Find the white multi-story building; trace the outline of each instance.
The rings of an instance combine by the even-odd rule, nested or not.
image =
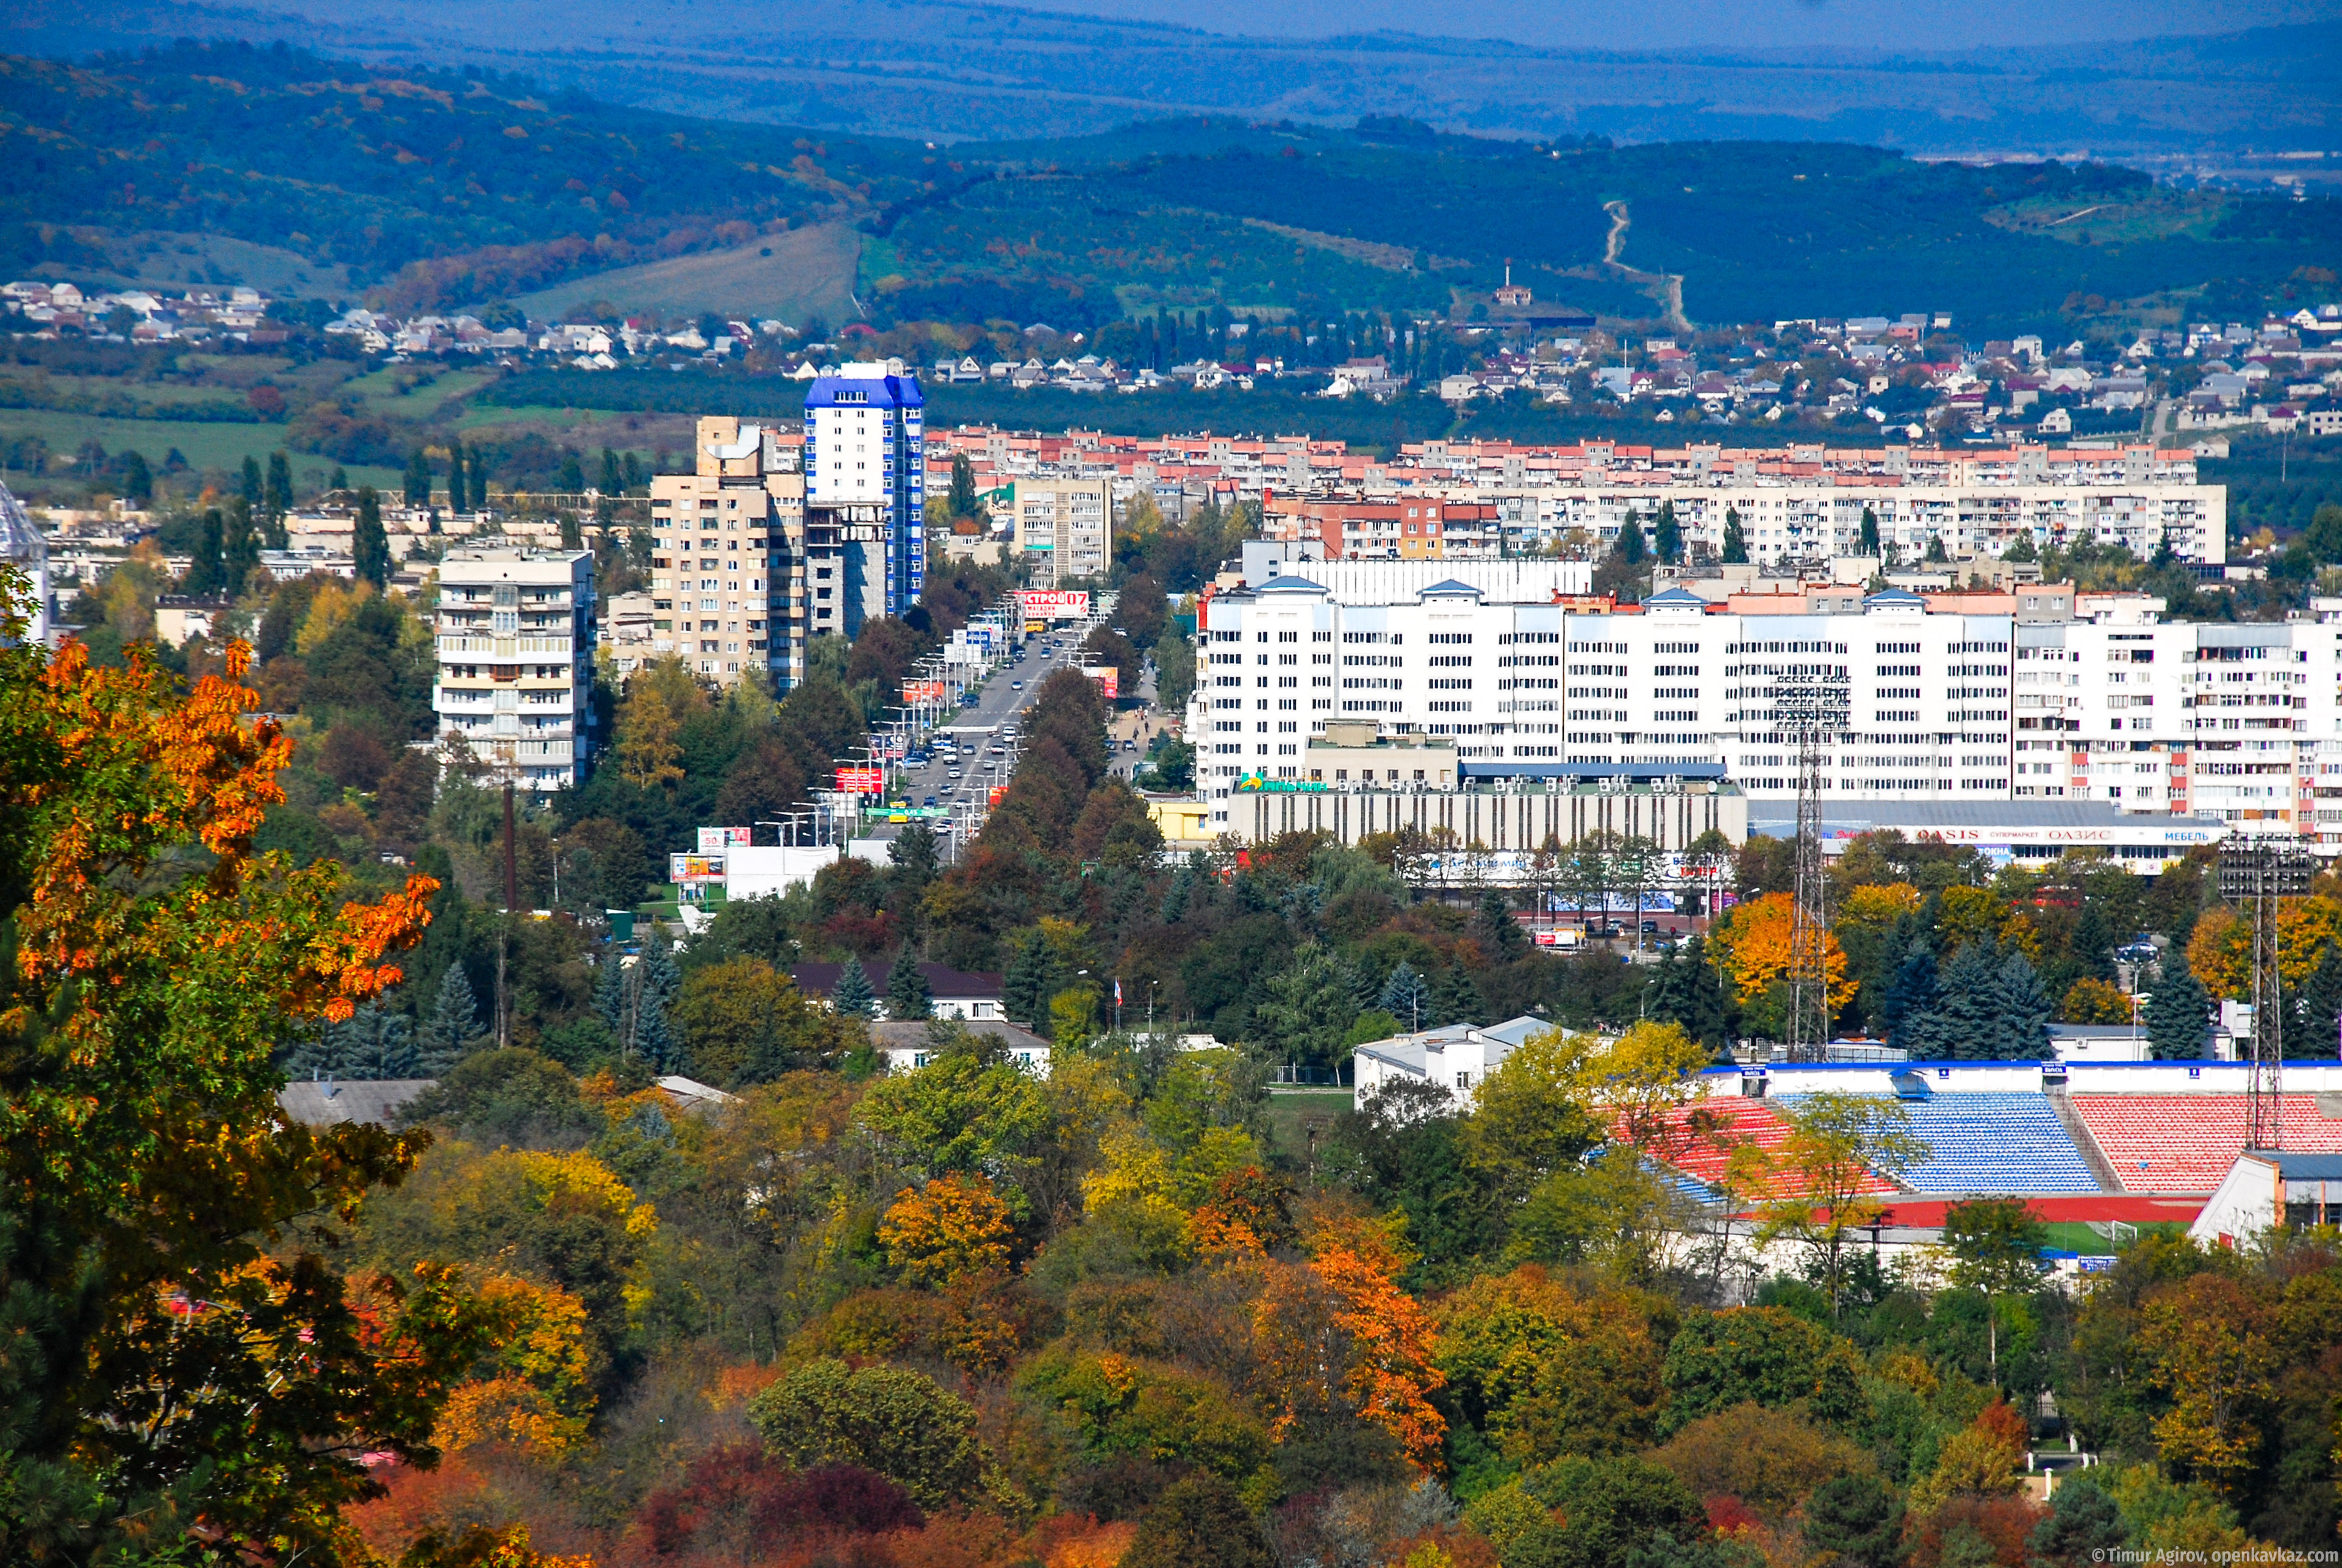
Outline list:
[[[804,460],[813,631],[856,636],[866,620],[904,614],[923,594],[925,570],[923,394],[918,382],[898,360],[849,364],[812,382],[806,397]]]
[[[2300,835],[2342,850],[2342,599],[2318,601],[2317,618],[2279,624],[2163,624],[2160,602],[2133,594],[2078,595],[2071,620],[2037,622],[2017,612],[1972,613],[1897,591],[1844,597],[1840,614],[1728,614],[1680,589],[1656,594],[1637,611],[1582,613],[1565,604],[1498,603],[1462,582],[1434,584],[1398,603],[1346,604],[1320,584],[1292,574],[1207,598],[1188,727],[1215,831],[1229,828],[1228,798],[1246,778],[1311,783],[1310,746],[1330,721],[1371,720],[1385,731],[1452,740],[1460,783],[1600,771],[1623,778],[1723,775],[1756,801],[1796,794],[1800,754],[1777,706],[1784,684],[1817,675],[1844,683],[1846,720],[1820,747],[1821,789],[1837,802],[2093,801],[2118,810],[2216,818],[2240,833]]]
[[[1016,482],[1015,541],[1019,559],[1029,567],[1036,587],[1055,587],[1066,582],[1104,578],[1110,558],[1113,508],[1112,481],[1106,477],[1026,479]]]
[[[746,672],[767,673],[776,690],[786,691],[804,677],[806,638],[813,628],[808,593],[804,481],[794,452],[771,427],[725,416],[698,420],[695,474],[655,476],[651,482],[653,529],[651,656],[676,654],[704,677],[729,685]],[[816,629],[838,631],[834,615]]]
[[[591,763],[594,718],[590,699],[596,616],[594,564],[591,552],[544,552],[523,548],[466,547],[454,550],[439,564],[435,704],[442,744],[464,743],[495,778],[539,793],[566,788],[582,782]]]

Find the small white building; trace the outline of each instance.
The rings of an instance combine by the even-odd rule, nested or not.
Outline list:
[[[443,742],[464,741],[495,779],[539,793],[566,788],[583,781],[591,754],[591,686],[596,614],[594,564],[591,552],[544,551],[508,547],[466,547],[451,552],[440,564],[434,705]]]
[[[1535,1034],[1556,1027],[1545,1019],[1524,1015],[1490,1026],[1456,1024],[1405,1034],[1357,1046],[1355,1050],[1355,1098],[1361,1104],[1386,1084],[1404,1082],[1431,1083],[1445,1088],[1458,1104],[1467,1104],[1479,1085],[1516,1049]]]
[[[2284,1150],[2247,1150],[2239,1155],[2187,1233],[2192,1243],[2235,1246],[2280,1226],[2290,1229],[2342,1223],[2342,1153],[2293,1153]]]
[[[928,1065],[938,1047],[934,1032],[926,1021],[881,1022],[871,1024],[872,1042],[891,1073],[912,1072]],[[1051,1044],[1046,1039],[1003,1021],[962,1021],[970,1034],[985,1037],[1000,1050],[1004,1058],[1036,1076],[1046,1078],[1049,1074]]]

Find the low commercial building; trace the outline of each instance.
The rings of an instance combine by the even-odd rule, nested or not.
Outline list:
[[[440,563],[434,704],[442,743],[465,744],[494,779],[539,793],[564,789],[583,782],[592,761],[595,717],[590,698],[596,613],[593,556],[589,552],[546,552],[516,548],[469,547],[453,551]]]
[[[2218,844],[2231,834],[2230,825],[2216,818],[2120,810],[2113,802],[2010,800],[1901,801],[1832,796],[1821,801],[1824,854],[1837,856],[1857,834],[1890,831],[1981,851],[1996,864],[2053,861],[2073,850],[2097,851],[2137,873],[2155,874],[2198,846]],[[1749,804],[1748,832],[1760,836],[1794,838],[1797,825],[1794,800],[1767,799]]]
[[[2245,1245],[2276,1229],[2301,1230],[2342,1223],[2342,1154],[2248,1149],[2240,1154],[2189,1229],[2189,1239],[2198,1244]]]
[[[1458,1105],[1468,1106],[1478,1086],[1531,1036],[1554,1027],[1547,1020],[1524,1015],[1488,1027],[1457,1024],[1415,1032],[1357,1046],[1355,1050],[1355,1096],[1361,1104],[1386,1086],[1411,1083],[1436,1086]]]

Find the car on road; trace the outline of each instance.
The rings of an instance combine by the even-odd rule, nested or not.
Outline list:
[[[1640,923],[1639,932],[1646,934],[1655,934],[1661,929],[1658,922],[1655,920],[1646,920]]]
[[[1011,685],[1013,691],[1021,692],[1024,688],[1024,683],[1020,680],[1018,681],[1012,681]]]
[[[924,798],[922,803],[923,806],[929,808],[936,807],[939,804],[936,796],[933,794],[927,794]]]
[[[955,781],[960,780],[963,776],[963,771],[957,766],[947,768],[946,774],[947,779]]]

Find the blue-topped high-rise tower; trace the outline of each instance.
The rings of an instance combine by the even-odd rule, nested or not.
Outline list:
[[[905,613],[924,589],[924,472],[923,396],[918,381],[896,360],[845,365],[837,375],[816,377],[806,397],[805,461],[808,632],[855,636],[869,618]]]

